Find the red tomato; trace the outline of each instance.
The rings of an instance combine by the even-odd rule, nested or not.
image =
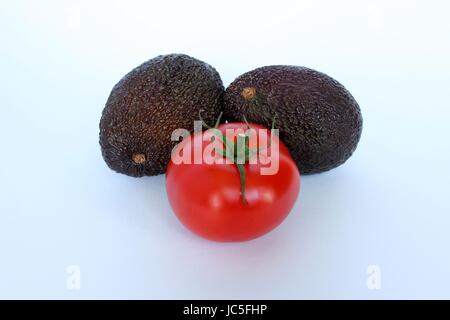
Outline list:
[[[297,198],[300,188],[300,175],[296,165],[284,144],[277,139],[273,139],[279,141],[279,152],[274,156],[273,161],[278,161],[279,166],[277,173],[270,175],[261,175],[261,168],[266,168],[270,165],[259,160],[244,164],[245,172],[245,202],[242,201],[241,182],[237,165],[232,163],[210,164],[213,160],[221,159],[225,161],[223,155],[218,152],[204,158],[202,164],[175,164],[173,156],[169,164],[166,175],[166,188],[170,204],[174,212],[181,222],[194,233],[210,240],[219,241],[240,241],[249,240],[260,236],[268,232],[280,224],[290,212]],[[207,133],[203,132],[192,135],[184,139],[178,146],[184,151],[179,153],[184,155],[188,154],[192,156],[197,150],[204,152],[210,142],[211,134],[207,138]],[[244,123],[228,123],[220,125],[218,129],[225,135],[227,129],[240,129],[244,133],[248,125]],[[258,125],[250,124],[250,128],[260,130],[259,134],[270,140],[270,131]],[[258,147],[263,148],[268,146],[258,141]],[[227,133],[228,140],[237,138],[235,133],[232,137]]]

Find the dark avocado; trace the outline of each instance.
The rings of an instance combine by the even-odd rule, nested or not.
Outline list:
[[[135,177],[163,174],[170,159],[171,151],[177,142],[171,142],[171,135],[174,129],[183,128],[193,131],[194,120],[198,120],[201,109],[204,121],[213,123],[222,109],[224,88],[218,72],[208,64],[186,55],[180,54],[170,54],[156,57],[146,62],[134,69],[126,75],[114,86],[104,108],[100,122],[100,143],[103,157],[108,166],[115,171]]]
[[[337,81],[325,74],[305,67],[277,65],[262,67],[246,73],[238,77],[226,90],[224,98],[224,116],[229,121],[242,121],[244,115],[249,121],[270,127],[273,118],[276,114],[276,125],[280,130],[280,137],[289,149],[302,174],[320,173],[336,167],[344,163],[354,152],[361,136],[363,119],[358,104],[349,92]]]

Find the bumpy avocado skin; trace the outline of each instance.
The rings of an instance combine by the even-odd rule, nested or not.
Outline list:
[[[100,122],[100,144],[103,158],[109,167],[117,172],[136,177],[157,175],[165,172],[173,148],[177,142],[171,141],[171,135],[174,129],[182,128],[193,131],[194,121],[199,119],[199,110],[205,122],[214,123],[222,109],[224,88],[222,81],[217,71],[208,64],[186,55],[180,54],[170,54],[156,57],[146,62],[134,69],[126,75],[114,86],[104,108]]]
[[[304,67],[279,65],[262,67],[246,73],[240,76],[227,88],[224,98],[224,117],[230,121],[242,121],[244,115],[250,121],[270,127],[274,115],[276,115],[276,127],[280,129],[280,137],[289,149],[302,174],[320,173],[336,167],[344,163],[352,154],[356,148],[361,136],[363,119],[358,104],[349,92],[337,81],[323,73]]]

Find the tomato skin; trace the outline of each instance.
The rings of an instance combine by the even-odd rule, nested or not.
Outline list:
[[[174,212],[183,225],[196,234],[210,240],[223,242],[252,240],[268,232],[280,224],[290,212],[298,196],[300,188],[300,174],[296,165],[284,144],[280,141],[278,161],[279,169],[275,175],[261,175],[260,169],[265,166],[260,163],[250,164],[245,164],[246,178],[245,205],[241,199],[241,189],[239,173],[236,164],[176,164],[170,160],[166,175],[166,188],[170,204]],[[191,150],[195,149],[195,139],[203,139],[202,134],[195,134],[181,142]],[[247,124],[239,123],[227,123],[218,127],[224,134],[226,129],[246,128]],[[263,129],[258,125],[250,124],[250,128]],[[266,130],[268,137],[271,131]]]

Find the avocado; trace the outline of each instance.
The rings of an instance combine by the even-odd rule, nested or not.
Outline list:
[[[171,140],[171,135],[174,129],[182,128],[193,131],[194,121],[199,119],[199,111],[204,120],[213,123],[222,110],[224,89],[222,81],[217,71],[206,63],[184,54],[159,55],[137,67],[123,77],[112,89],[103,111],[100,122],[100,144],[103,158],[109,167],[117,172],[136,177],[161,174],[165,172],[173,148],[177,142]]]
[[[248,121],[269,127],[276,116],[276,125],[280,131],[280,139],[284,141],[302,174],[320,173],[336,167],[344,163],[353,153],[360,139],[363,120],[358,104],[349,92],[337,81],[325,74],[305,67],[276,65],[262,67],[246,73],[240,76],[229,85],[224,96],[224,116],[229,121],[242,121],[244,115]]]

